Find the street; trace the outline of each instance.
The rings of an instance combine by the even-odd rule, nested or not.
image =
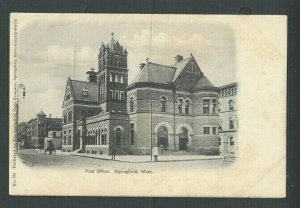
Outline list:
[[[91,158],[70,155],[70,153],[65,153],[58,151],[56,155],[44,154],[43,149],[42,151],[34,149],[28,149],[24,150],[19,150],[19,157],[23,163],[32,168],[47,167],[51,168],[55,167],[62,168],[95,168],[93,167],[102,168],[110,168],[110,169],[127,167],[134,168],[175,168],[194,169],[195,167],[208,168],[216,168],[230,165],[234,161],[212,160],[202,160],[186,161],[164,162],[155,162],[135,163],[131,163],[118,161],[106,160]],[[116,155],[116,160],[118,157]]]

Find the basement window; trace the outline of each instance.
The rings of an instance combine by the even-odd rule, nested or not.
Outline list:
[[[83,96],[88,96],[88,90],[86,89],[86,85],[83,89],[82,94],[83,92]]]

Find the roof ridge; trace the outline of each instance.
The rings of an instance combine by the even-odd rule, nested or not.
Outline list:
[[[86,81],[80,80],[73,80],[69,79],[72,81],[79,82],[89,83],[94,84],[98,84],[95,82]]]
[[[187,60],[192,58],[192,56],[188,56],[190,57],[187,57],[178,62],[175,62],[175,63],[171,65],[171,67],[175,67],[176,68],[175,66],[178,64],[179,64]]]
[[[152,64],[162,66],[169,68],[177,69],[176,68],[176,67],[165,65],[151,62],[147,62],[150,64]]]

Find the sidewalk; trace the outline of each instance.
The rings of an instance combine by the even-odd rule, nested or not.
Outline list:
[[[158,162],[176,162],[185,161],[206,160],[224,160],[224,157],[222,156],[217,155],[213,156],[197,155],[159,155],[158,158]],[[132,163],[139,163],[154,162],[154,158],[152,158],[152,162],[150,156],[151,155],[116,155],[116,159],[113,161]],[[72,152],[70,155],[97,159],[108,160],[112,160],[110,155],[99,155],[95,154],[77,153]]]

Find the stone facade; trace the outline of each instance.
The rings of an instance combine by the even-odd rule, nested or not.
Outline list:
[[[238,119],[238,105],[237,101],[238,89],[238,83],[233,83],[220,87],[219,108],[219,118],[220,122],[219,126],[219,138],[220,136],[219,142],[221,154],[225,156],[228,155],[235,155],[238,148],[238,130],[239,126]]]
[[[98,71],[94,73],[94,69],[88,72],[89,76],[89,81],[68,80],[63,105],[64,122],[63,129],[63,151],[77,151],[94,154],[110,154],[113,146],[117,146],[117,154],[150,154],[152,146],[157,145],[165,153],[176,151],[199,154],[219,154],[219,138],[218,131],[219,123],[218,106],[219,88],[213,86],[201,70],[192,54],[185,59],[179,55],[175,56],[176,61],[174,65],[169,66],[148,62],[140,64],[140,72],[132,83],[128,86],[127,52],[113,36],[109,44],[102,44],[98,56]]]

